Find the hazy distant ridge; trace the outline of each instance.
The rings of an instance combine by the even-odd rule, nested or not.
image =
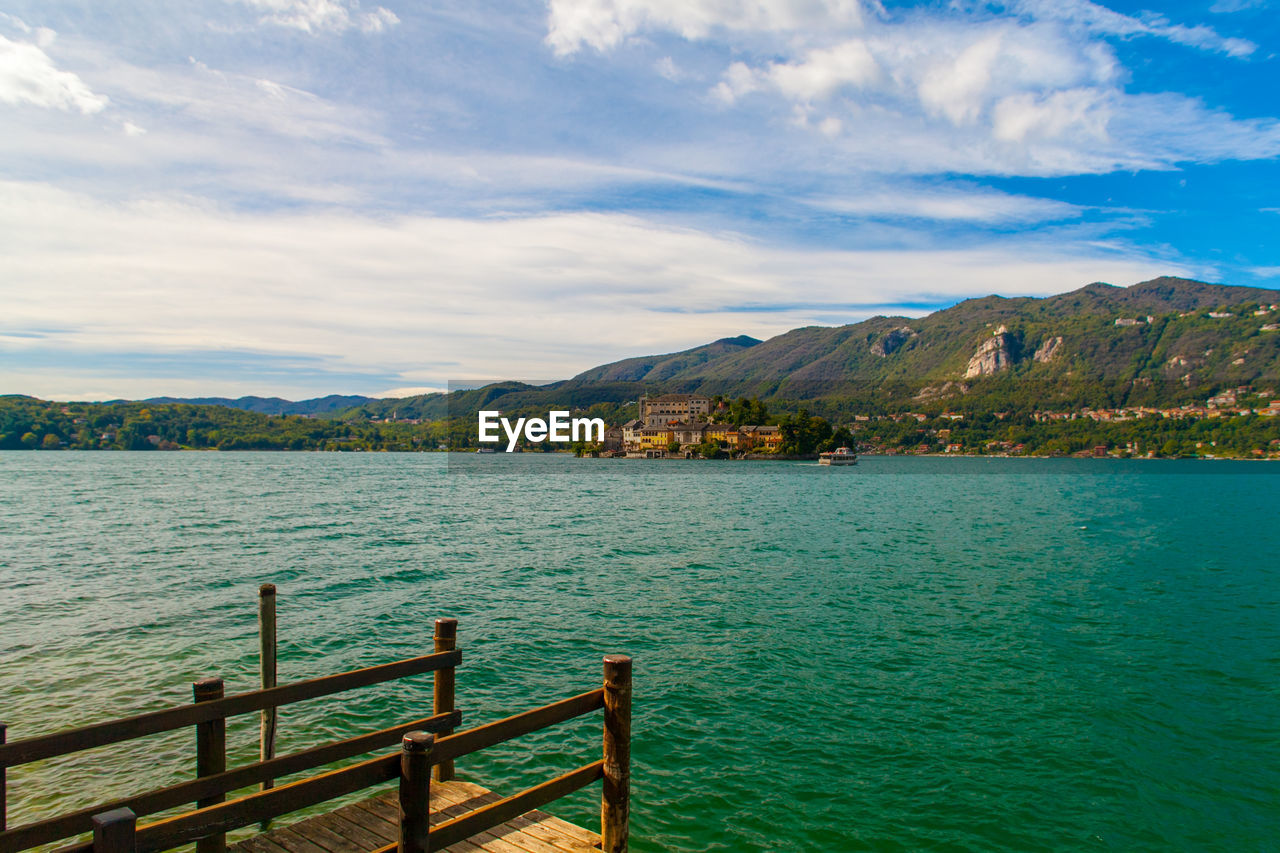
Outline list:
[[[324,397],[295,401],[274,397],[247,396],[233,399],[221,397],[188,398],[162,397],[149,398],[140,402],[157,403],[181,403],[195,405],[217,405],[270,415],[313,415],[333,413],[376,401],[378,398],[355,395],[329,395]]]

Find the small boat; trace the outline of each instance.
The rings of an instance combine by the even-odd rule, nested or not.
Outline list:
[[[819,465],[832,466],[840,466],[855,465],[857,462],[857,455],[848,447],[839,447],[835,451],[831,451],[820,453],[818,463]]]
[[[483,454],[488,454],[498,452],[493,448],[480,448],[476,450],[476,453]]]

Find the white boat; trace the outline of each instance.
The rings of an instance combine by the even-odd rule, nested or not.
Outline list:
[[[820,453],[818,464],[828,466],[840,466],[855,465],[857,462],[857,454],[848,447],[839,447],[835,451],[831,451]]]

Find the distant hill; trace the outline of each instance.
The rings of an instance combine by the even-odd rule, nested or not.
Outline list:
[[[191,398],[159,397],[146,399],[140,402],[164,404],[177,403],[196,405],[216,405],[269,415],[320,415],[340,412],[378,399],[356,395],[329,395],[324,397],[297,401],[291,401],[276,397],[266,398],[254,396],[247,396],[235,399],[219,397]]]
[[[698,369],[725,356],[740,353],[762,343],[760,340],[744,335],[721,339],[709,344],[680,352],[660,355],[632,358],[593,368],[574,377],[574,383],[601,382],[663,382]]]
[[[397,411],[400,417],[446,418],[489,407],[515,411],[561,405],[585,408],[598,403],[620,404],[646,393],[692,392],[796,401],[877,399],[880,403],[944,396],[980,397],[982,388],[1002,388],[990,403],[1003,406],[1014,392],[1020,399],[1048,395],[1081,404],[1156,403],[1200,399],[1211,390],[1242,385],[1280,383],[1280,309],[1280,291],[1218,285],[1169,276],[1125,287],[1097,282],[1071,292],[1045,298],[989,296],[967,300],[921,318],[882,316],[840,327],[801,327],[762,342],[746,336],[728,338],[680,352],[626,359],[586,370],[571,379],[542,386],[500,383],[479,390],[364,403],[351,413],[380,418]]]

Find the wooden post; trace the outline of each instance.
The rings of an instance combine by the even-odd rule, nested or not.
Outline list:
[[[134,853],[136,846],[135,832],[136,828],[136,816],[132,810],[126,807],[92,816],[93,836],[92,848],[94,853]]]
[[[429,806],[431,773],[430,764],[435,738],[433,734],[421,731],[413,731],[404,735],[402,740],[401,771],[399,790],[399,812],[400,820],[397,853],[429,853]]]
[[[434,674],[433,714],[449,713],[455,710],[456,667],[437,670]],[[453,618],[440,618],[435,621],[434,634],[434,652],[452,651],[456,648],[457,620]],[[433,769],[434,778],[438,781],[448,781],[454,778],[454,762],[450,760],[436,764]],[[440,730],[440,736],[452,735],[452,729]]]
[[[259,601],[258,618],[260,638],[260,668],[261,688],[266,689],[277,686],[276,588],[273,584],[265,583],[259,587]],[[272,707],[261,710],[260,731],[260,760],[265,761],[274,757],[277,726],[277,709]],[[273,780],[263,780],[261,790],[273,788]]]
[[[7,770],[6,766],[0,765],[0,832],[6,831],[7,827]],[[7,724],[0,722],[0,744],[6,743],[7,733]]]
[[[604,726],[603,749],[604,773],[602,783],[601,825],[602,853],[626,853],[628,846],[629,824],[631,705],[632,701],[632,658],[625,655],[609,655],[604,658]]]
[[[196,724],[197,752],[197,778],[224,772],[226,768],[226,753],[225,718]],[[224,698],[224,681],[218,677],[206,677],[193,682],[193,696],[196,703]],[[196,853],[223,853],[225,849],[225,833],[218,833],[199,839],[196,843]],[[225,794],[220,794],[197,801],[198,808],[219,804],[225,801]]]

